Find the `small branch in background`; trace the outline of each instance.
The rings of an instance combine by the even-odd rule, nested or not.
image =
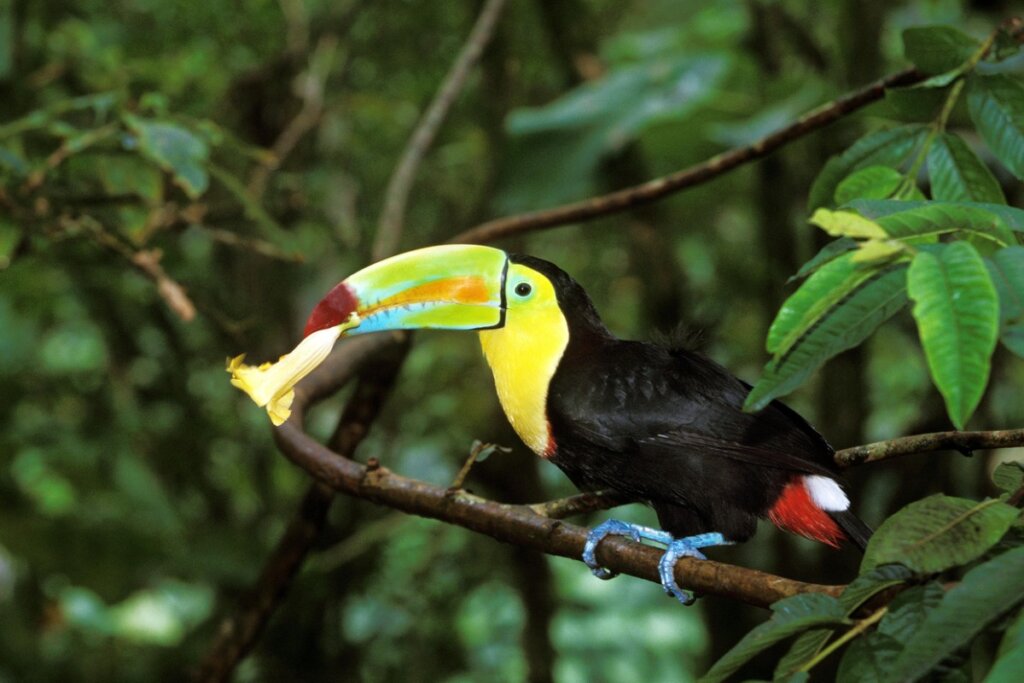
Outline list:
[[[277,170],[305,136],[319,124],[324,111],[324,94],[326,83],[332,69],[338,41],[335,35],[326,35],[320,39],[309,59],[309,65],[296,79],[296,89],[302,103],[299,111],[283,130],[275,141],[264,161],[253,169],[247,184],[248,194],[257,201],[264,193],[271,174]],[[288,5],[299,4],[292,0]]]
[[[471,71],[477,63],[490,40],[506,0],[487,0],[467,40],[412,135],[399,162],[389,180],[372,250],[372,260],[376,261],[391,255],[397,250],[404,225],[407,201],[418,169],[456,98],[463,89]]]
[[[85,229],[93,238],[95,242],[126,259],[137,270],[154,282],[158,292],[170,309],[184,321],[189,322],[195,317],[196,307],[188,296],[184,287],[170,277],[160,264],[162,253],[159,249],[135,250],[125,244],[116,236],[109,231],[98,221],[86,215],[76,220],[68,217],[62,218],[60,222],[62,229],[70,231]]]
[[[474,465],[478,460],[482,460],[496,450],[506,453],[511,452],[510,448],[500,446],[492,444],[476,441],[471,449],[470,453],[466,460],[455,477],[450,487],[451,491],[455,492],[462,489],[465,481]]]
[[[271,243],[261,239],[242,236],[233,231],[200,224],[201,229],[215,241],[230,247],[246,250],[267,258],[294,263],[301,263],[304,259],[298,254],[285,252]]]
[[[969,455],[972,450],[1024,446],[1024,429],[964,432],[958,431],[938,432],[908,436],[844,449],[836,452],[834,460],[841,467],[848,467],[882,460],[893,457],[942,450],[956,450]]]
[[[744,164],[764,157],[787,144],[857,111],[883,97],[887,88],[913,85],[927,76],[912,67],[896,73],[812,110],[788,125],[746,146],[734,148],[681,171],[634,186],[603,195],[549,209],[525,213],[491,220],[456,235],[448,241],[454,243],[477,243],[488,242],[514,235],[567,224],[588,221],[626,211],[664,198],[682,190],[708,181]]]
[[[538,515],[552,519],[562,519],[581,514],[609,509],[625,504],[636,502],[627,497],[608,490],[584,493],[541,503],[530,505],[529,508]]]

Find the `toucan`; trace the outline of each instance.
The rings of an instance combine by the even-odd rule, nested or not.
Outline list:
[[[357,319],[349,335],[388,330],[433,328],[477,331],[504,413],[523,442],[536,454],[557,466],[581,490],[609,490],[654,508],[660,530],[611,519],[591,530],[582,559],[599,578],[613,576],[595,560],[595,548],[609,533],[666,545],[659,567],[663,588],[687,605],[694,597],[676,584],[673,567],[680,556],[704,558],[700,548],[746,541],[754,534],[758,519],[767,519],[780,528],[837,548],[844,539],[864,548],[872,531],[850,511],[850,501],[839,481],[831,445],[796,412],[777,400],[755,414],[741,409],[750,387],[717,363],[692,350],[619,339],[605,326],[585,290],[560,268],[544,260],[477,245],[443,245],[407,252],[367,267],[336,285],[315,307],[306,324],[305,335]]]

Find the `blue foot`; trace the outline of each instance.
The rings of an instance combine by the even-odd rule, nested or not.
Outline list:
[[[595,554],[598,544],[609,535],[627,536],[638,542],[646,540],[666,545],[667,548],[659,563],[659,574],[662,585],[666,593],[673,596],[686,606],[694,602],[693,594],[680,588],[674,578],[674,567],[680,557],[693,557],[699,559],[706,559],[699,549],[712,546],[730,544],[721,533],[715,532],[702,534],[676,539],[668,532],[613,519],[604,522],[590,531],[584,549],[583,560],[595,576],[605,580],[612,578],[617,574],[598,564]]]
[[[666,593],[673,596],[684,605],[690,605],[696,600],[691,592],[681,589],[675,580],[674,569],[676,563],[680,557],[691,557],[702,560],[707,558],[699,549],[713,546],[730,544],[719,532],[712,532],[682,538],[671,541],[659,563],[659,574],[662,585]]]

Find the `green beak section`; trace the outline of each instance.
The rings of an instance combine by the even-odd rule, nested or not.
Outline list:
[[[505,313],[504,282],[509,259],[502,250],[476,245],[443,245],[416,250],[398,255],[372,265],[354,274],[335,287],[315,307],[306,324],[305,334],[344,323],[355,313],[360,323],[347,334],[359,334],[387,330],[414,329],[441,329],[468,330],[502,327]]]

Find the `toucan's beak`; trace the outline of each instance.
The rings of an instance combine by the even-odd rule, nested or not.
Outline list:
[[[470,330],[501,327],[504,323],[504,282],[509,260],[505,252],[494,248],[475,245],[443,245],[407,252],[374,264],[356,273],[337,285],[317,304],[306,323],[304,336],[348,322],[352,323],[345,334],[358,334],[386,330],[431,328],[436,329]]]

